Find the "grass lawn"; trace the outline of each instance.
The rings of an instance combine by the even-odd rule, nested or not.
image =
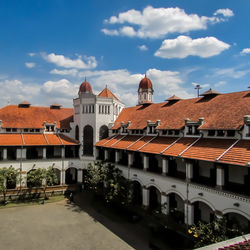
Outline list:
[[[26,206],[34,205],[38,205],[41,204],[44,199],[42,198],[37,198],[39,199],[35,199],[29,200],[30,199],[24,200],[9,202],[6,205],[0,204],[0,209],[15,207]],[[64,195],[59,195],[57,196],[52,196],[47,200],[45,200],[45,203],[51,203],[61,201],[65,199]]]

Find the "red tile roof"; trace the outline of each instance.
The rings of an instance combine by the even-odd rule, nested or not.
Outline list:
[[[66,136],[62,134],[0,134],[0,146],[19,146],[23,145],[24,146],[37,146],[56,145],[77,145],[80,143],[79,142]]]
[[[120,101],[107,87],[105,89],[100,92],[98,96],[100,97],[113,98],[119,101]]]
[[[167,156],[179,156],[183,158],[202,160],[216,162],[246,166],[250,161],[250,140],[241,140],[227,139],[197,138],[185,137],[179,138],[175,137],[171,137],[135,136],[131,135],[123,136],[119,135],[114,137],[110,137],[102,140],[97,143],[96,146],[102,146],[106,148],[125,149],[132,151],[139,151],[143,153],[148,153],[161,154]]]
[[[182,157],[187,158],[199,159],[200,160],[214,161],[224,153],[236,140],[230,139],[209,139],[203,138],[205,139],[201,139],[181,155]]]
[[[81,83],[80,87],[79,88],[79,93],[83,92],[84,93],[93,93],[92,90],[92,88],[89,82],[86,81],[86,78],[85,81]]]
[[[227,152],[224,156],[220,158],[220,162],[229,163],[229,164],[244,165],[248,164],[250,161],[250,140],[240,140],[236,145]]]
[[[56,122],[58,128],[70,128],[69,123],[73,121],[73,108],[67,108],[53,109],[46,107],[32,106],[28,108],[22,108],[15,105],[9,105],[0,109],[0,120],[2,120],[2,127],[5,128],[44,128],[43,124],[46,120],[47,123],[52,123]]]
[[[244,122],[243,117],[250,114],[250,91],[244,91],[240,92],[237,92],[226,94],[217,95],[212,98],[206,97],[195,98],[180,100],[174,103],[162,103],[147,105],[140,105],[123,109],[117,120],[115,122],[113,129],[117,129],[121,126],[121,122],[127,123],[129,121],[131,122],[128,129],[144,129],[147,125],[147,120],[154,122],[161,120],[160,125],[156,128],[161,129],[182,129],[185,125],[185,119],[188,118],[192,121],[197,121],[201,118],[204,118],[204,124],[200,126],[200,129],[240,129],[243,125]]]
[[[151,88],[152,89],[153,88],[152,83],[150,79],[146,77],[146,74],[145,77],[140,81],[139,85],[139,89],[142,88],[143,89],[147,89]]]

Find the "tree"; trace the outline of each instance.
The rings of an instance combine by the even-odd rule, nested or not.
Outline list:
[[[241,230],[236,226],[232,228],[228,227],[226,219],[224,217],[220,219],[219,218],[215,218],[215,220],[209,223],[205,223],[200,221],[199,220],[198,225],[192,225],[188,231],[189,235],[190,234],[194,237],[195,243],[195,247],[200,247],[215,243],[226,240],[230,238],[232,238],[242,234]]]
[[[98,161],[93,164],[88,164],[86,177],[84,181],[86,187],[92,190],[97,193],[102,194],[107,202],[116,202],[123,205],[129,205],[132,201],[132,182],[128,180],[122,176],[122,172],[112,164],[105,164],[99,161]]]
[[[31,188],[34,187],[43,187],[43,190],[45,199],[47,199],[46,192],[47,186],[52,186],[57,184],[58,182],[58,180],[55,169],[52,167],[47,168],[49,169],[45,169],[37,168],[39,169],[34,169],[28,172],[27,177],[27,186]]]
[[[9,168],[3,167],[4,168],[0,168],[0,191],[3,195],[3,201],[4,205],[6,203],[6,199],[7,185],[8,184],[14,185],[16,183],[18,174],[18,170],[14,169],[11,165]]]

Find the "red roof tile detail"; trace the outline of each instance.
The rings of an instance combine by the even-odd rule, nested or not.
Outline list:
[[[60,138],[63,145],[78,145],[79,143],[80,142],[67,136],[63,134],[58,134],[58,135]]]
[[[134,135],[136,136],[130,135],[128,135],[125,137],[117,143],[112,146],[112,148],[121,149],[126,149],[128,147],[140,138],[142,136],[138,136]]]
[[[244,166],[250,162],[250,140],[241,140],[223,156],[221,157],[219,161],[222,162],[226,163],[231,164],[243,165]]]
[[[32,106],[28,108],[21,108],[16,105],[9,105],[0,109],[0,120],[2,120],[2,127],[5,128],[40,128],[40,129],[44,128],[44,122],[51,123],[57,122],[57,128],[70,128],[69,123],[73,121],[73,110],[74,109],[70,108],[50,109],[50,107],[44,107]]]
[[[23,134],[24,145],[27,146],[43,145],[47,145],[47,143],[45,139],[43,134]]]
[[[98,96],[100,97],[113,98],[119,101],[120,101],[107,87],[105,89],[100,92]]]
[[[159,154],[170,145],[175,141],[176,141],[177,138],[173,137],[157,137],[151,141],[146,145],[139,150],[140,152],[151,153]]]
[[[204,97],[187,99],[172,103],[161,103],[148,105],[146,106],[140,105],[123,109],[117,120],[115,122],[113,129],[117,129],[121,126],[121,122],[127,123],[129,121],[131,122],[128,129],[144,129],[147,125],[147,120],[154,122],[160,120],[161,122],[157,129],[182,129],[185,125],[185,119],[188,118],[192,121],[197,121],[203,117],[205,122],[200,128],[203,129],[240,129],[244,122],[244,115],[250,114],[250,91],[242,91],[214,96],[213,98],[208,98]]]
[[[153,88],[152,83],[150,79],[146,77],[146,74],[145,77],[140,81],[139,85],[139,89],[142,88],[143,89],[147,89],[151,88],[152,89]]]
[[[108,142],[108,141],[115,137],[116,136],[111,136],[109,137],[108,137],[99,141],[94,145],[97,146],[104,146],[102,145]]]
[[[92,88],[89,82],[86,81],[86,78],[85,81],[81,84],[79,90],[79,94],[80,92],[89,93],[93,93],[92,90]]]
[[[163,155],[173,156],[177,156],[190,146],[193,142],[197,140],[197,138],[182,138],[179,140],[170,147],[165,151],[164,150]]]
[[[186,151],[181,155],[182,157],[187,158],[197,159],[201,160],[214,161],[224,153],[236,140],[230,139],[210,139],[204,138],[202,139],[201,139]]]
[[[119,136],[115,137],[109,141],[104,145],[102,146],[106,147],[110,147],[114,144],[118,142],[118,141],[124,137],[124,135],[117,135]]]
[[[23,145],[23,141],[21,135],[22,134],[0,134],[0,145],[3,146],[16,146]]]
[[[143,137],[139,140],[136,142],[136,140],[134,140],[134,144],[131,145],[131,146],[127,149],[132,151],[136,151],[138,150],[151,140],[153,137],[154,136],[145,136]]]
[[[44,134],[47,140],[49,145],[62,145],[60,138],[55,134]]]

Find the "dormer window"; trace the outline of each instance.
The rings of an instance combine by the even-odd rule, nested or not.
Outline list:
[[[149,134],[156,134],[156,126],[149,126]]]
[[[223,137],[225,134],[226,133],[222,130],[217,130],[217,136],[219,136]]]
[[[195,125],[197,126],[194,126],[194,135],[199,135],[200,133],[198,129],[199,126]]]
[[[188,132],[187,133],[188,135],[192,135],[192,126],[188,126]]]
[[[234,137],[235,135],[235,130],[228,130],[227,133],[227,137]]]
[[[175,135],[179,135],[180,133],[180,131],[179,130],[175,130],[174,133]]]
[[[168,135],[173,135],[173,130],[168,130]]]
[[[215,130],[208,130],[208,136],[215,136]]]
[[[128,132],[125,126],[123,126],[122,129],[122,133],[128,133]]]
[[[249,137],[250,137],[250,125],[247,125],[247,131],[246,136]]]
[[[55,130],[55,125],[46,125],[45,127],[45,131],[48,132],[54,132]]]

